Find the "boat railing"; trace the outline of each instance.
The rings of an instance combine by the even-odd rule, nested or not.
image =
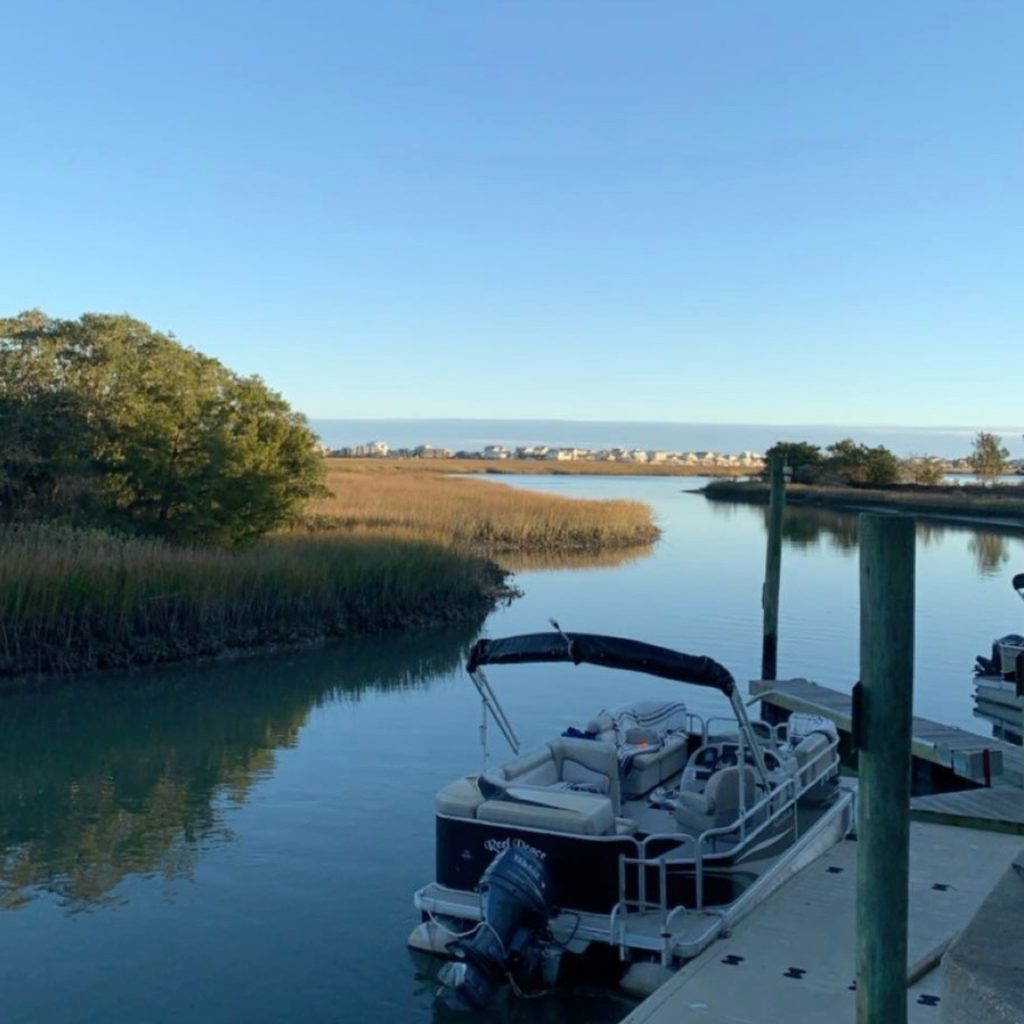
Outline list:
[[[705,908],[704,887],[705,855],[718,853],[717,843],[725,837],[736,837],[732,849],[739,849],[758,838],[788,812],[792,813],[793,841],[799,837],[798,802],[815,787],[832,777],[839,767],[838,737],[829,737],[829,744],[806,768],[796,767],[794,773],[769,789],[750,805],[742,807],[737,820],[727,824],[708,829],[696,836],[679,832],[650,834],[638,842],[637,857],[621,856],[619,862],[619,900],[610,915],[610,935],[617,936],[622,955],[626,949],[625,933],[629,915],[637,913],[658,913],[661,917],[662,962],[667,965],[671,961],[672,935],[671,927],[675,918],[691,909],[700,912]],[[670,874],[686,870],[694,873],[695,905],[690,909],[679,904],[670,908],[668,900]],[[655,893],[650,893],[648,884],[649,872],[657,879]],[[630,871],[635,872],[635,895],[630,895]],[[670,845],[659,854],[652,853],[652,847]]]
[[[629,915],[658,913],[662,917],[659,932],[662,966],[668,966],[672,958],[672,925],[675,918],[688,912],[684,904],[668,907],[668,876],[670,868],[681,863],[690,864],[700,856],[696,837],[679,833],[665,834],[649,836],[639,843],[640,854],[636,857],[620,856],[619,861],[619,900],[611,911],[609,922],[610,934],[614,940],[617,933],[620,955],[624,960],[628,951],[626,932]],[[673,849],[653,857],[648,854],[647,847],[651,841],[667,841],[673,843]],[[650,898],[648,894],[648,873],[656,872],[657,898]],[[630,871],[635,873],[635,895],[630,896]],[[680,857],[680,850],[691,850],[689,857]]]

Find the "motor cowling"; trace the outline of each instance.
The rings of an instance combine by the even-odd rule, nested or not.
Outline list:
[[[498,985],[514,965],[537,964],[540,960],[539,950],[549,917],[548,893],[550,886],[548,872],[540,859],[526,849],[510,847],[497,855],[485,871],[480,883],[482,910],[481,923],[470,936],[452,943],[447,949],[454,959],[443,967],[439,975],[443,987],[439,995],[451,1009],[476,1010],[486,1006]]]

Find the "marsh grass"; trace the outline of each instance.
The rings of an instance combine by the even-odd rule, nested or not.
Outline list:
[[[26,674],[53,675],[214,655],[229,649],[295,642],[327,636],[361,635],[395,628],[483,618],[501,591],[503,574],[487,560],[409,536],[281,535],[242,551],[176,547],[160,541],[114,536],[103,532],[38,526],[0,528],[0,678]]]
[[[525,491],[505,485],[440,474],[330,473],[327,482],[335,496],[312,503],[303,525],[242,550],[191,547],[91,530],[38,526],[0,527],[0,677],[48,676],[217,655],[223,652],[337,636],[354,636],[452,622],[481,622],[498,598],[513,593],[504,583],[506,573],[490,559],[513,553],[524,559],[597,558],[620,552],[627,559],[659,536],[647,506],[629,501],[584,501]]]
[[[331,465],[325,483],[335,496],[310,503],[307,524],[310,528],[386,533],[393,531],[491,555],[504,552],[595,552],[648,545],[660,536],[647,504],[623,500],[601,501],[570,498],[524,490],[501,483],[435,474],[373,471],[350,473]]]

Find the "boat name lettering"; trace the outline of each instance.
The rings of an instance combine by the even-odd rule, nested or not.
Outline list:
[[[532,846],[519,838],[512,838],[508,837],[504,839],[488,839],[483,843],[485,851],[492,853],[497,853],[510,848],[523,849],[527,850],[541,860],[545,860],[547,855],[544,851]]]

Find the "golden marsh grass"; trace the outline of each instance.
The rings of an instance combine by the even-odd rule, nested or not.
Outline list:
[[[388,533],[397,530],[411,535],[491,554],[502,552],[578,552],[633,548],[653,542],[659,535],[648,506],[636,501],[601,501],[577,499],[529,491],[499,483],[428,473],[369,471],[353,473],[337,467],[342,460],[331,460],[325,484],[334,497],[313,501],[309,507],[312,523],[328,528]]]
[[[27,674],[52,675],[213,655],[222,651],[332,636],[356,635],[485,616],[501,589],[502,573],[486,560],[411,537],[282,534],[242,551],[176,547],[157,540],[119,537],[98,531],[40,527],[0,528],[0,678]]]

